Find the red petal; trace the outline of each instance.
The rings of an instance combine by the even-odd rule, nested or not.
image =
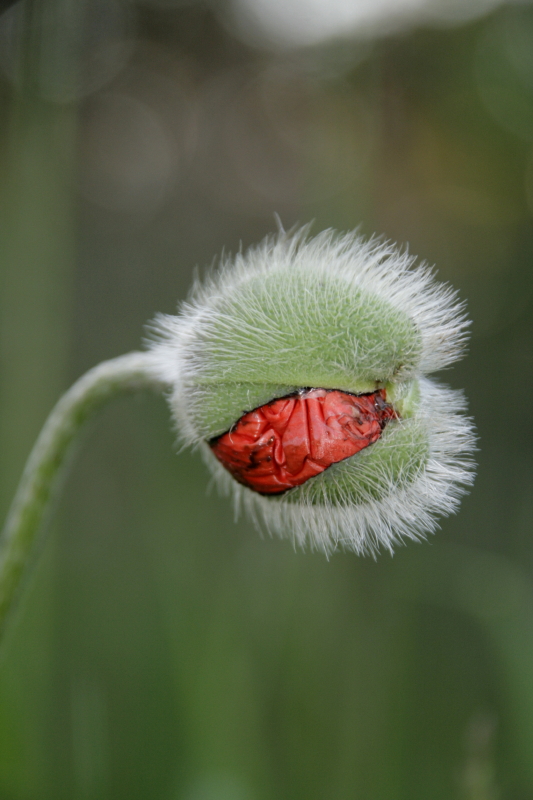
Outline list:
[[[303,483],[333,464],[352,456],[378,439],[387,421],[398,417],[393,408],[387,404],[385,390],[363,395],[354,395],[335,390],[314,389],[305,392],[277,399],[244,415],[231,430],[211,442],[214,454],[240,483],[263,494],[278,494]]]

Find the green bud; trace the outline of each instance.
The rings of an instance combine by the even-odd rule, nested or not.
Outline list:
[[[361,552],[374,552],[382,545],[391,549],[394,543],[406,537],[417,538],[436,527],[435,515],[451,513],[472,479],[471,453],[473,442],[472,424],[462,414],[464,404],[461,395],[432,383],[425,375],[458,359],[464,344],[467,321],[454,291],[436,281],[427,266],[415,267],[413,257],[377,240],[366,242],[354,234],[339,236],[329,230],[311,239],[306,228],[294,235],[281,234],[232,259],[226,259],[215,274],[197,286],[176,317],[159,317],[153,325],[158,337],[152,346],[161,377],[174,386],[170,402],[181,438],[186,443],[199,445],[223,489],[233,491],[238,505],[244,504],[257,521],[275,533],[287,533],[300,543],[328,551],[340,545]],[[383,390],[396,413],[376,442],[280,495],[265,496],[237,483],[212,454],[208,441],[232,429],[243,415],[277,399],[311,387],[359,395]]]

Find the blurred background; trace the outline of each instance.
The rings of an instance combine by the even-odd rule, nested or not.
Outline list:
[[[74,379],[97,362],[139,347],[145,323],[158,311],[172,313],[187,291],[195,265],[210,265],[218,253],[248,246],[275,229],[275,211],[286,227],[315,219],[314,232],[329,226],[385,235],[438,267],[440,277],[458,287],[473,320],[470,354],[443,379],[466,390],[479,433],[479,475],[472,493],[432,540],[372,559],[294,552],[289,542],[261,538],[247,520],[234,521],[230,503],[216,495],[197,456],[177,451],[164,401],[148,395],[119,400],[94,421],[75,459],[0,665],[0,799],[9,800],[529,800],[533,797],[533,85],[533,5],[491,0],[21,0],[0,3],[0,511],[4,516],[30,448],[52,404]]]

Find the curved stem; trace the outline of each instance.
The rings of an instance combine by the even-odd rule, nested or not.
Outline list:
[[[0,538],[0,637],[4,630],[7,617],[14,604],[36,537],[51,500],[71,445],[85,422],[95,411],[119,394],[149,388],[162,391],[169,387],[157,377],[151,353],[134,352],[99,364],[85,374],[61,397],[48,418],[29,457]]]

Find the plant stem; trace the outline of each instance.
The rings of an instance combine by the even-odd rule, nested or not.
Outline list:
[[[120,394],[148,388],[163,391],[168,388],[156,375],[151,354],[143,352],[133,352],[126,355],[101,363],[82,376],[60,399],[48,417],[29,457],[0,538],[0,639],[3,634],[8,616],[18,595],[18,590],[31,554],[32,548],[52,498],[70,449],[85,421],[110,400]]]

